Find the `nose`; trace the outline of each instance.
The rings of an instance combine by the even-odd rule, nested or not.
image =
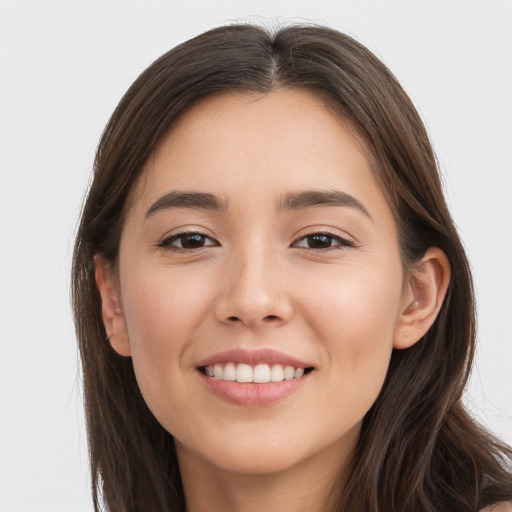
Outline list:
[[[284,269],[279,264],[276,257],[268,253],[237,255],[230,261],[226,263],[223,279],[222,292],[215,303],[215,316],[222,323],[235,326],[242,325],[253,328],[268,326],[277,326],[287,323],[293,315],[293,309],[290,294],[287,289]]]

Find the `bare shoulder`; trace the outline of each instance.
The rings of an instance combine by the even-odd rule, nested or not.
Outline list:
[[[493,505],[491,505],[480,510],[480,512],[512,512],[512,502],[500,502]]]

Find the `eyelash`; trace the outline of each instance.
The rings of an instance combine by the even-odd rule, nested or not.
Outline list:
[[[350,240],[339,235],[326,231],[322,231],[318,232],[315,232],[302,236],[292,243],[292,246],[297,247],[298,242],[316,237],[323,237],[330,240],[332,244],[327,247],[319,248],[308,247],[304,247],[304,249],[314,252],[320,252],[334,249],[345,248],[354,248],[355,244]],[[337,242],[337,244],[333,246],[333,242]]]
[[[330,250],[344,248],[354,248],[355,244],[351,240],[327,231],[318,231],[302,236],[294,241],[290,247],[300,247],[314,253],[323,252]],[[181,232],[166,238],[156,245],[157,247],[175,252],[184,253],[192,253],[208,247],[218,246],[218,242],[204,234],[196,231],[189,232]],[[305,241],[310,243],[314,237],[322,237],[331,244],[327,247],[308,247],[300,246],[299,242]],[[200,238],[200,243],[203,242],[203,245],[196,247],[182,247],[171,245],[175,242],[181,240],[181,245],[188,236],[189,240],[193,237]],[[214,242],[204,245],[204,243],[207,240]]]
[[[216,241],[204,234],[196,231],[189,232],[182,232],[178,233],[166,238],[156,245],[160,248],[170,250],[176,252],[195,252],[204,248],[214,246],[219,244]],[[199,246],[201,247],[190,248],[174,246],[171,244],[181,239],[183,245],[183,240],[188,237],[199,237],[203,240],[209,240],[215,243]]]

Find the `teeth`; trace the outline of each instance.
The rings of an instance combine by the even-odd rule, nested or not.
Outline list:
[[[236,370],[236,375],[235,380],[238,382],[245,383],[254,381],[253,380],[253,371],[251,366],[246,364],[239,364]]]
[[[218,364],[207,366],[205,370],[207,376],[217,379],[229,381],[236,381],[242,383],[260,383],[277,382],[285,380],[291,380],[295,378],[301,378],[304,374],[304,368],[295,368],[292,366],[285,366],[277,364],[271,367],[267,364],[260,364],[254,367],[243,363],[236,365],[233,362],[229,362],[224,365]]]
[[[234,381],[236,380],[236,366],[232,363],[227,363],[224,368],[222,376],[223,380]]]
[[[291,366],[286,366],[284,370],[284,379],[286,380],[290,380],[294,378],[295,374],[295,369]]]
[[[223,369],[221,365],[217,364],[215,364],[214,367],[214,377],[218,379],[222,379],[223,377]]]
[[[276,382],[284,380],[284,370],[282,366],[280,365],[274,365],[271,370],[271,380],[272,382]]]
[[[258,383],[265,383],[270,382],[271,378],[271,370],[267,364],[261,364],[256,366],[253,372],[253,382]]]
[[[294,370],[294,378],[299,378],[303,376],[304,374],[304,369],[302,368],[298,368]]]

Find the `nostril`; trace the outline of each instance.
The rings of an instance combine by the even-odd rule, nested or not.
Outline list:
[[[267,315],[265,318],[265,320],[274,320],[279,318],[275,315]]]
[[[230,316],[228,319],[228,320],[233,321],[238,321],[239,319],[238,317],[234,316]]]

